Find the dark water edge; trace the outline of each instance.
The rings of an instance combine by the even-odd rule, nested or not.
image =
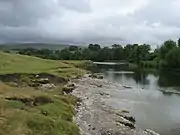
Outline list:
[[[110,101],[114,106],[116,108],[124,108],[130,111],[137,121],[137,126],[143,129],[150,128],[163,135],[180,135],[180,95],[180,76],[179,72],[177,72],[170,70],[159,70],[161,71],[153,70],[135,69],[131,69],[127,67],[111,65],[112,66],[101,65],[96,66],[91,69],[94,72],[103,74],[105,77],[105,79],[127,86],[131,86],[133,89],[126,90],[120,93],[114,93],[114,98]],[[122,104],[122,101],[126,101],[127,103]]]

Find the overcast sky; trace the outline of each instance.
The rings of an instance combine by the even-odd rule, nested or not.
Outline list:
[[[155,45],[160,44],[167,39],[173,39],[175,40],[180,37],[180,0],[0,0],[0,42],[51,42],[83,44],[93,43],[110,44],[117,43],[121,44],[134,43],[149,43]]]

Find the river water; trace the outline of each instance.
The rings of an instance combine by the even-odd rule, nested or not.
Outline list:
[[[113,106],[117,109],[129,110],[132,115],[136,118],[136,124],[139,128],[146,129],[151,129],[163,135],[180,135],[180,75],[165,72],[156,73],[158,72],[150,72],[139,70],[130,70],[127,68],[118,67],[121,65],[112,66],[108,66],[104,65],[96,66],[96,69],[92,71],[94,71],[103,74],[106,79],[113,82],[121,84],[125,86],[131,87],[133,88],[126,89],[119,91],[119,93],[111,91],[111,95],[113,95],[108,102],[111,106]]]

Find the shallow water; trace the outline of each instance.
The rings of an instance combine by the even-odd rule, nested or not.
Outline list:
[[[163,135],[180,135],[180,96],[179,92],[180,88],[180,76],[176,75],[172,75],[166,74],[164,72],[160,74],[146,73],[140,71],[136,72],[136,71],[119,70],[111,68],[102,68],[102,65],[97,72],[104,74],[105,78],[106,79],[123,85],[132,87],[132,89],[128,89],[120,90],[117,94],[117,91],[110,91],[112,96],[106,102],[115,107],[116,109],[120,109],[129,110],[136,119],[136,123],[139,128],[146,129],[151,129]]]

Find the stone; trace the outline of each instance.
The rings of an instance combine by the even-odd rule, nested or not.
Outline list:
[[[67,94],[71,93],[76,87],[77,86],[73,83],[70,83],[66,85],[63,87],[63,92]]]
[[[128,89],[132,89],[132,87],[131,86],[127,86],[123,85],[124,88]]]
[[[120,124],[124,124],[123,125],[132,129],[135,129],[135,124],[129,121],[122,117],[123,118],[121,118],[117,120],[116,119],[117,126],[120,122]]]
[[[64,86],[63,88],[63,92],[67,94],[71,93],[74,89],[74,87],[70,87]]]
[[[50,82],[48,78],[41,78],[39,79],[35,79],[31,81],[33,83],[46,84]]]
[[[103,79],[105,77],[102,75],[100,75],[96,78],[99,79]]]
[[[55,88],[56,86],[53,84],[41,84],[40,88],[44,90],[51,89]]]
[[[68,86],[66,87],[74,87],[75,88],[76,87],[74,83],[70,83],[66,85]]]
[[[18,84],[14,82],[10,82],[7,84],[13,87],[18,87]]]
[[[101,92],[99,94],[102,96],[109,96],[109,94]]]
[[[126,110],[122,110],[121,112],[124,113],[130,113],[130,112]]]
[[[89,77],[92,78],[96,78],[99,77],[95,74],[90,74]]]
[[[125,119],[131,122],[135,123],[136,122],[134,117],[132,116],[126,115],[121,112],[116,112],[116,116],[117,115],[124,118]]]
[[[148,133],[150,133],[150,135],[161,135],[152,130],[148,129],[144,130]]]
[[[104,85],[99,84],[101,85],[97,85],[97,87],[101,87],[100,88]]]

